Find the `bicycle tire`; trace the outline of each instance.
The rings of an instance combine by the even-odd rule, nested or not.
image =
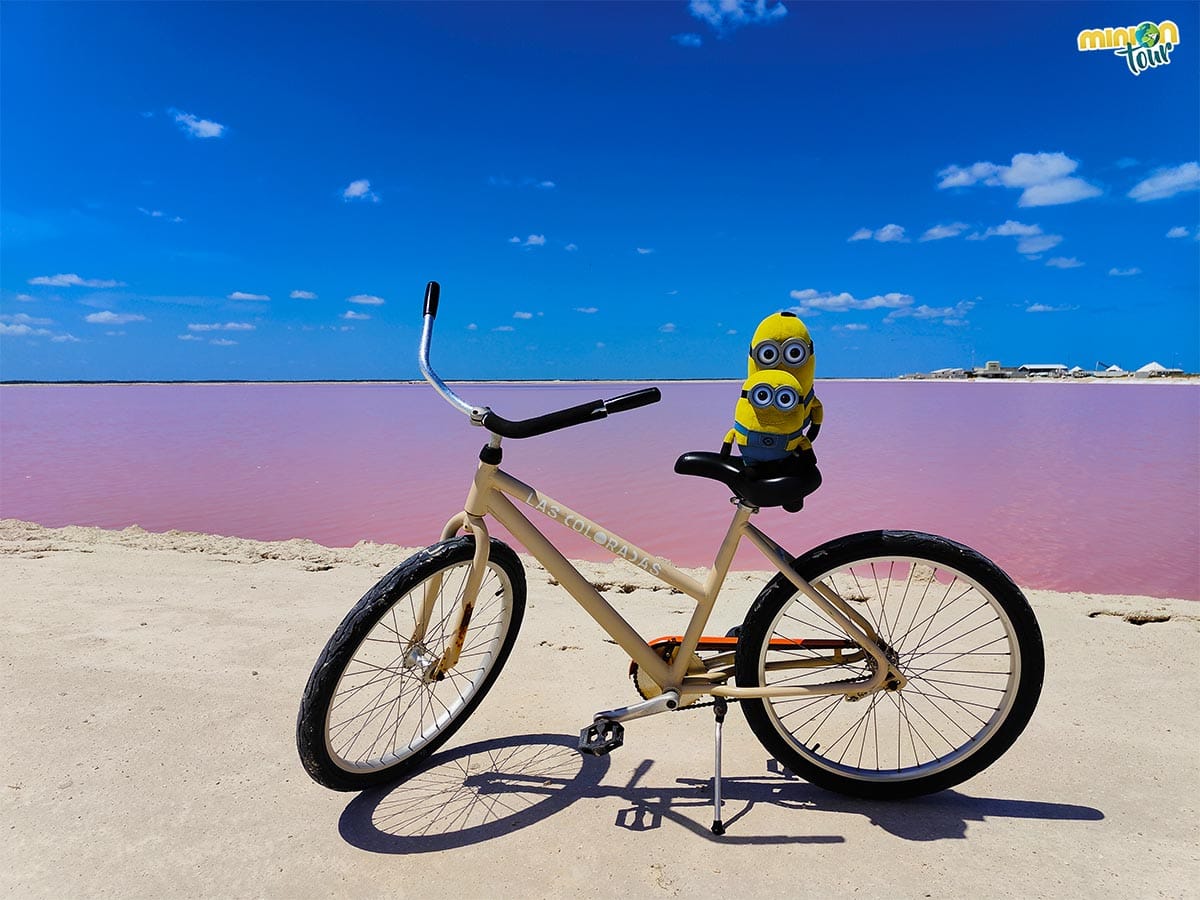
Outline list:
[[[1027,724],[1037,703],[1044,674],[1044,651],[1040,629],[1024,595],[996,565],[964,545],[932,535],[903,531],[872,531],[839,538],[806,553],[794,562],[797,572],[810,583],[826,582],[870,621],[892,651],[908,681],[900,691],[881,689],[854,702],[838,696],[751,699],[740,704],[754,735],[776,759],[795,774],[822,788],[870,800],[896,800],[935,792],[957,785],[991,765],[1011,746]],[[810,684],[862,677],[870,673],[870,661],[808,669],[783,669],[779,664],[824,655],[830,651],[768,647],[772,637],[844,637],[843,633],[780,574],[765,587],[747,613],[738,642],[735,665],[737,685]]]
[[[457,621],[457,611],[475,548],[474,536],[462,536],[427,547],[395,568],[361,598],[329,639],[308,680],[297,717],[297,747],[303,766],[316,783],[335,790],[352,791],[403,778],[454,734],[483,699],[506,662],[523,619],[526,595],[525,572],[516,554],[502,542],[491,539],[488,564],[458,663],[441,680],[429,681],[424,674],[443,655],[449,630]],[[423,641],[414,644],[410,639],[421,601],[418,589],[439,573],[443,577]]]

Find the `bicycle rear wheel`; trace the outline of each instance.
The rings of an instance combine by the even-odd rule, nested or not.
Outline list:
[[[795,568],[809,583],[827,585],[871,623],[909,682],[899,691],[881,690],[853,699],[838,695],[765,698],[740,704],[754,733],[767,750],[794,773],[828,790],[871,799],[900,799],[950,788],[983,770],[1011,746],[1030,719],[1040,693],[1045,655],[1037,622],[1023,594],[998,567],[973,550],[943,538],[912,532],[877,531],[852,535],[824,544],[795,561]],[[870,676],[872,660],[804,668],[801,662],[829,656],[829,651],[788,647],[786,638],[845,638],[845,634],[780,574],[760,594],[743,623],[735,660],[738,686],[815,685]]]
[[[502,542],[491,540],[487,567],[457,664],[436,681],[428,673],[441,660],[456,627],[475,546],[475,537],[466,536],[444,541],[418,553],[389,573],[358,602],[332,636],[314,667],[303,695],[297,723],[297,747],[306,771],[316,782],[335,790],[358,790],[407,775],[458,729],[490,689],[508,657],[522,621],[526,595],[525,573],[516,554]],[[423,640],[412,640],[423,604],[435,578],[440,580]]]

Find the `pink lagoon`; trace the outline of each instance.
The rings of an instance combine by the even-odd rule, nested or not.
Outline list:
[[[1200,599],[1200,386],[1192,384],[830,381],[817,384],[827,420],[816,446],[825,483],[797,515],[769,509],[758,518],[763,528],[796,553],[841,533],[878,528],[910,528],[938,533],[971,545],[999,563],[1021,585],[1033,588]],[[267,540],[299,537],[338,547],[366,540],[418,547],[436,538],[445,519],[460,509],[484,434],[422,384],[262,384],[13,385],[0,388],[0,516],[55,526],[73,524],[207,532]],[[505,442],[505,469],[641,546],[685,566],[708,565],[731,514],[724,486],[672,473],[674,458],[687,450],[718,449],[738,393],[736,382],[666,383],[662,403],[540,438]],[[460,384],[462,396],[513,419],[627,391],[645,384],[488,384]],[[568,557],[604,559],[599,547],[546,523]],[[757,552],[744,546],[736,565],[760,569]]]

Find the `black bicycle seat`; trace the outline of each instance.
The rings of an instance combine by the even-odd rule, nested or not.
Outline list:
[[[822,479],[813,453],[793,454],[782,460],[747,466],[742,458],[702,451],[684,453],[676,462],[673,470],[680,475],[692,475],[719,481],[729,487],[739,499],[761,508],[781,506],[792,513],[803,507],[803,498],[812,493],[820,486]]]

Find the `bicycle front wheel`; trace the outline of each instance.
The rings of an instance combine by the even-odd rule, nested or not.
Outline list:
[[[409,774],[460,727],[490,689],[508,657],[522,621],[526,594],[524,570],[514,551],[499,541],[491,540],[487,566],[456,665],[438,679],[432,676],[459,626],[464,592],[475,549],[475,537],[466,536],[444,541],[418,553],[388,574],[360,600],[335,632],[316,663],[304,692],[297,723],[297,747],[306,770],[316,782],[335,790],[358,790]],[[417,640],[418,621],[426,604],[432,609],[423,637]]]
[[[864,696],[828,695],[766,698],[741,703],[752,730],[766,749],[791,771],[816,785],[841,793],[877,800],[901,799],[949,788],[984,770],[1012,745],[1031,717],[1040,692],[1044,669],[1043,643],[1037,622],[1023,594],[999,568],[975,551],[943,538],[913,532],[875,531],[839,538],[809,552],[794,562],[798,573],[813,585],[827,585],[875,628],[887,653],[908,680],[900,690],[881,689]],[[870,676],[872,660],[832,663],[830,651],[795,646],[794,638],[844,638],[845,634],[780,575],[763,590],[746,616],[736,653],[736,673],[738,686],[811,686]]]

